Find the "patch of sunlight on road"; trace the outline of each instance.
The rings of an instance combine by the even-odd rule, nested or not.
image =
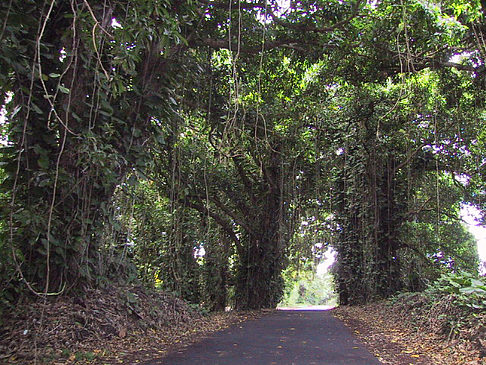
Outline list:
[[[283,306],[281,307],[277,307],[277,310],[300,310],[298,311],[306,310],[310,310],[314,311],[319,310],[323,311],[330,310],[336,307],[337,306],[325,305],[310,305],[306,306],[297,306],[287,307]]]

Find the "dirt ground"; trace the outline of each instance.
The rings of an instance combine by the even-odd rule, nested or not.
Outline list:
[[[203,315],[198,309],[167,293],[148,290],[141,287],[109,287],[102,290],[92,290],[81,297],[62,297],[45,300],[30,301],[4,314],[0,328],[0,364],[104,364],[134,364],[156,356],[160,357],[173,348],[187,345],[209,334],[250,318],[261,316],[265,312],[226,312]]]
[[[386,302],[378,302],[367,306],[341,307],[336,308],[332,312],[336,317],[342,320],[383,364],[392,365],[475,365],[486,364],[486,355],[483,344],[474,340],[447,336],[427,326],[418,324],[417,321],[412,321],[412,317],[392,307]],[[484,327],[484,317],[479,319],[475,325]],[[437,318],[429,318],[430,323],[439,318],[440,314]]]
[[[215,332],[249,319],[258,318],[274,311],[228,312],[203,315],[200,310],[169,294],[144,289],[140,287],[110,287],[103,290],[92,290],[82,297],[64,297],[26,302],[3,316],[0,328],[0,364],[15,364],[134,364],[162,356],[171,351],[185,347]],[[450,329],[448,325],[456,310],[452,301],[445,301],[436,307],[423,312],[421,299],[419,295],[414,302],[391,305],[384,301],[365,306],[341,307],[331,310],[333,315],[343,321],[383,364],[394,365],[467,365],[486,364],[486,313],[473,314],[470,320]]]

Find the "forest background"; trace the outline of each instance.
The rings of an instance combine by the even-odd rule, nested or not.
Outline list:
[[[330,246],[337,252],[333,273],[340,304],[362,304],[405,291],[421,291],[443,274],[478,276],[477,243],[462,223],[461,206],[475,206],[483,224],[485,216],[485,110],[486,2],[477,0],[291,1],[112,0],[28,1],[11,0],[0,3],[0,87],[4,119],[2,124],[0,249],[1,307],[7,310],[25,296],[79,295],[90,288],[139,282],[171,292],[209,310],[274,308],[297,280],[313,273]]]

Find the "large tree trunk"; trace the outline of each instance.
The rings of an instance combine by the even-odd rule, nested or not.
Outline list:
[[[236,309],[241,310],[248,309],[275,308],[282,296],[283,292],[283,280],[281,276],[282,266],[282,255],[278,246],[278,238],[274,238],[268,237],[267,232],[258,232],[258,235],[253,234],[249,237],[247,246],[245,252],[240,254],[236,282]]]
[[[210,240],[206,241],[204,246],[205,250],[203,273],[204,285],[204,299],[206,308],[212,311],[224,311],[227,305],[227,290],[229,270],[228,260],[230,255],[231,247],[231,240],[221,228],[217,235],[213,236]],[[203,225],[204,229],[206,229],[204,220]]]
[[[249,212],[248,220],[251,231],[245,233],[243,249],[238,252],[239,262],[237,271],[235,296],[237,309],[248,309],[275,308],[283,294],[283,279],[281,275],[283,268],[283,248],[280,223],[282,217],[281,194],[279,184],[275,184],[279,179],[280,173],[278,159],[272,168],[266,169],[270,182],[267,190],[263,195],[263,203]]]
[[[402,289],[402,281],[400,275],[400,263],[398,255],[399,244],[398,240],[400,227],[403,220],[405,205],[397,201],[402,188],[399,184],[399,178],[394,175],[394,157],[379,156],[375,151],[367,153],[366,149],[358,146],[350,149],[348,153],[353,155],[345,161],[342,172],[336,179],[338,192],[336,217],[340,227],[339,237],[336,246],[338,253],[336,272],[337,289],[339,294],[341,304],[362,304],[377,299],[388,297]],[[363,162],[356,165],[356,161]]]
[[[100,271],[101,232],[113,222],[110,201],[116,187],[123,181],[126,171],[134,165],[143,166],[145,153],[141,145],[147,142],[151,117],[155,115],[143,97],[133,91],[127,91],[122,95],[116,95],[100,66],[103,61],[111,73],[110,56],[105,59],[92,49],[94,41],[103,42],[104,33],[100,31],[93,41],[91,16],[79,16],[89,12],[84,1],[75,1],[76,14],[68,2],[54,2],[50,16],[46,16],[47,6],[15,2],[11,12],[23,12],[29,18],[22,33],[16,36],[19,40],[20,60],[28,60],[20,68],[15,59],[9,71],[15,79],[11,86],[14,97],[11,105],[20,111],[9,118],[9,136],[14,152],[7,157],[10,186],[14,198],[9,209],[12,246],[26,282],[38,291],[57,291],[61,289],[93,283]],[[129,81],[131,87],[136,83],[137,89],[152,92],[156,88],[153,68],[147,70],[153,74]],[[144,54],[139,66],[149,63],[161,66],[160,53]],[[99,20],[112,14],[106,6],[92,6]],[[46,22],[42,37],[38,39],[37,19]],[[110,47],[103,47],[104,52],[111,52]],[[159,67],[158,72],[163,73],[165,68]]]

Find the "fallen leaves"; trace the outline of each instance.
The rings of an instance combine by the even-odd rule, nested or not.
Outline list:
[[[441,365],[475,365],[486,364],[486,359],[480,357],[478,349],[470,341],[457,339],[452,341],[441,333],[439,321],[448,317],[438,308],[433,308],[433,314],[418,311],[426,306],[398,308],[390,306],[387,302],[378,302],[366,306],[346,307],[339,307],[332,311],[336,317],[344,321],[361,341],[365,343],[368,347],[380,360],[383,364],[394,365],[430,365],[434,364]],[[476,316],[476,324],[471,323],[469,328],[464,327],[463,331],[472,331],[476,328],[484,327],[484,317]],[[423,322],[413,321],[412,317],[421,315],[425,317]],[[409,311],[415,310],[413,315]]]
[[[167,293],[147,290],[140,287],[111,288],[103,290],[90,290],[84,298],[62,297],[46,301],[32,302],[19,307],[4,319],[0,333],[0,363],[19,364],[33,363],[33,359],[37,357],[37,363],[62,364],[132,364],[163,356],[171,349],[179,348],[210,333],[262,314],[257,312],[229,313],[218,313],[205,317],[181,300]]]
[[[125,338],[127,334],[127,330],[126,327],[121,327],[119,331],[118,336],[121,338]]]

